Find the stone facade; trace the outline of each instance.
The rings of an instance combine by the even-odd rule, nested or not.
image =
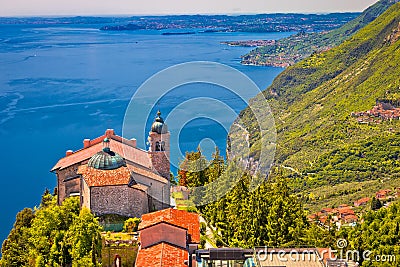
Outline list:
[[[131,217],[141,217],[141,215],[149,212],[148,205],[148,200],[146,192],[143,191],[136,188],[133,188],[126,185],[122,185],[118,186],[112,186],[96,187],[90,188],[90,198],[89,202],[90,204],[90,209],[96,216],[100,216],[108,214],[117,214],[122,216]]]
[[[170,188],[169,183],[166,183],[162,181],[151,179],[142,175],[134,174],[134,178],[136,182],[147,187],[148,187],[147,193],[150,199],[149,204],[149,209],[153,211],[154,210],[158,210],[163,209],[169,207],[170,193]]]
[[[170,178],[170,132],[163,134],[159,134],[155,132],[150,132],[148,139],[150,145],[149,150],[149,155],[151,159],[153,170],[158,173],[165,178],[168,179]]]
[[[87,207],[98,216],[109,214],[116,214],[129,217],[138,217],[150,211],[168,208],[170,199],[170,134],[167,130],[158,132],[153,130],[153,125],[148,138],[150,146],[148,151],[137,148],[135,139],[129,140],[115,134],[114,130],[110,129],[106,130],[105,134],[92,140],[84,139],[83,148],[77,151],[67,151],[66,156],[58,161],[51,171],[56,173],[57,179],[58,205],[60,205],[69,196],[80,196],[81,206]],[[105,161],[112,162],[118,156],[120,161],[124,162],[123,166],[111,167],[110,171],[102,165]],[[155,123],[158,131],[165,124],[158,114]],[[99,169],[98,173],[92,171],[82,173],[78,171],[83,167],[94,170]],[[91,166],[93,162],[102,163],[98,166]],[[125,171],[118,172],[123,167]]]
[[[81,185],[80,181],[80,177],[77,173],[77,169],[82,164],[78,163],[57,172],[57,185],[58,199],[58,203],[59,205],[68,197],[72,194],[81,192],[80,191]]]

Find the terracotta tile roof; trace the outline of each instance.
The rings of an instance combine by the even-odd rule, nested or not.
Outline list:
[[[348,207],[344,207],[346,208],[338,208],[338,212],[341,214],[352,214],[354,215],[355,213],[353,209]]]
[[[188,252],[184,249],[171,245],[167,243],[161,243],[156,245],[155,245],[145,249],[140,249],[137,256],[135,266],[142,267],[188,267],[184,263],[185,260],[188,260]]]
[[[312,214],[308,216],[309,219],[313,219],[317,218],[318,215],[316,214]]]
[[[348,215],[344,216],[343,220],[346,222],[353,222],[358,221],[358,217],[355,215]]]
[[[131,140],[126,139],[114,134],[108,130],[105,134],[95,139],[89,141],[89,146],[74,152],[70,155],[63,158],[58,161],[51,171],[54,171],[59,169],[63,169],[73,165],[84,161],[89,159],[96,153],[102,150],[103,146],[102,142],[106,136],[111,140],[110,145],[110,149],[115,152],[122,156],[125,160],[132,162],[150,169],[152,165],[151,160],[148,155],[146,151],[135,147],[135,142]]]
[[[384,197],[392,191],[389,189],[383,189],[385,190],[381,190],[377,192],[376,191],[376,196],[379,197]]]
[[[121,167],[117,169],[111,170],[101,170],[90,167],[86,165],[80,165],[78,169],[77,173],[81,175],[89,187],[95,187],[113,185],[126,185],[130,182],[131,174],[130,170],[126,167]]]
[[[370,202],[370,198],[368,197],[364,197],[366,198],[362,198],[354,202],[354,206],[359,206],[364,204],[368,202],[369,200]]]
[[[197,214],[188,212],[186,211],[169,208],[151,213],[142,215],[142,221],[139,225],[139,230],[149,227],[160,222],[164,222],[181,227],[187,229],[189,235],[190,235],[192,243],[200,243],[200,229],[199,218]]]
[[[355,219],[356,220],[359,218],[355,215],[349,214],[351,215],[348,215],[344,216],[345,221],[346,220],[351,219]]]
[[[327,217],[325,216],[321,216],[319,219],[320,222],[322,223],[326,223],[327,219]]]
[[[323,213],[333,213],[334,211],[334,209],[330,208],[324,208],[320,211]]]

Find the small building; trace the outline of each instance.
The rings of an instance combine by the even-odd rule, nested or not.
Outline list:
[[[354,206],[357,207],[365,205],[371,200],[369,197],[364,197],[366,198],[362,198],[354,202]]]
[[[348,214],[348,215],[343,216],[343,219],[344,223],[356,223],[358,221],[358,217],[356,215],[352,214]]]
[[[191,260],[193,254],[198,247],[200,240],[200,229],[199,216],[195,213],[170,208],[167,209],[143,215],[141,223],[139,225],[139,236],[140,246],[136,260],[135,266],[146,267],[188,267],[195,266],[195,259]]]
[[[381,190],[377,192],[376,193],[376,198],[380,200],[386,200],[389,194],[390,192],[391,194],[391,190],[389,189],[383,189],[385,190]]]

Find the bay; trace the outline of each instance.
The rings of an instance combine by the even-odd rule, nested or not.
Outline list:
[[[194,61],[211,61],[228,65],[248,75],[261,90],[266,88],[283,69],[268,67],[244,66],[240,65],[240,56],[248,52],[251,48],[235,47],[219,44],[224,41],[267,39],[279,39],[292,33],[200,33],[188,35],[163,35],[158,31],[106,32],[97,30],[102,25],[7,25],[0,25],[0,132],[2,172],[0,180],[2,191],[0,198],[0,241],[5,239],[14,222],[16,213],[26,207],[33,207],[40,203],[40,197],[46,187],[52,191],[56,184],[55,174],[49,172],[58,159],[64,156],[67,149],[80,150],[84,138],[94,138],[103,134],[107,128],[114,128],[117,134],[121,135],[125,111],[132,96],[139,86],[154,74],[176,64]],[[218,122],[205,118],[196,118],[200,107],[192,107],[184,111],[195,119],[186,124],[179,131],[178,147],[172,152],[176,163],[186,151],[195,150],[200,142],[205,153],[209,158],[215,144],[225,153],[226,131]],[[162,98],[153,109],[161,109],[165,115],[182,102],[194,97],[209,97],[228,104],[238,114],[247,104],[229,93],[214,86],[201,86],[187,85]],[[150,117],[145,125],[129,134],[129,138],[134,137],[138,139],[138,147],[146,148],[145,139],[142,129],[149,129],[152,118]],[[226,120],[234,121],[234,117],[228,114]],[[246,95],[249,99],[255,95]]]

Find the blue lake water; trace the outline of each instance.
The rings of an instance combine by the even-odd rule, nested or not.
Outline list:
[[[157,72],[176,64],[192,61],[211,61],[226,64],[248,75],[261,89],[265,89],[282,70],[281,68],[246,66],[240,65],[240,55],[245,54],[251,48],[233,47],[219,44],[222,40],[277,39],[287,36],[291,33],[272,33],[264,34],[242,33],[209,33],[190,35],[163,36],[157,31],[115,32],[104,32],[97,30],[97,24],[90,28],[86,25],[0,25],[0,131],[2,174],[0,180],[1,191],[0,198],[0,241],[5,238],[12,226],[17,212],[25,207],[33,207],[40,202],[40,197],[46,187],[52,190],[56,184],[55,175],[49,172],[58,159],[64,156],[67,149],[80,150],[83,138],[94,138],[103,134],[106,128],[113,128],[121,136],[124,114],[130,99],[139,86]],[[218,122],[205,118],[199,118],[187,123],[179,134],[179,147],[174,152],[174,156],[189,150],[195,150],[201,140],[204,140],[205,152],[209,157],[211,144],[217,144],[224,152],[226,131]],[[234,98],[227,92],[215,86],[203,86],[189,85],[184,88],[180,88],[162,98],[155,107],[164,111],[165,115],[180,103],[193,97],[210,97],[224,102],[238,112],[246,106],[244,102]],[[139,147],[145,148],[143,130],[148,124],[126,137],[137,137]],[[200,107],[193,107],[186,110],[195,117]],[[234,117],[228,115],[227,120],[234,121]]]

